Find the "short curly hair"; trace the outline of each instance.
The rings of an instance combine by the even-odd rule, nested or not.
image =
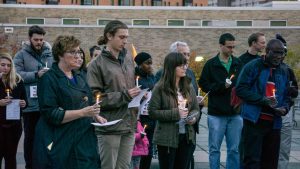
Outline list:
[[[61,56],[62,57],[66,51],[68,51],[74,48],[79,46],[81,42],[81,41],[72,35],[59,35],[55,40],[53,44],[52,51],[53,57],[56,62],[59,62],[59,56]]]

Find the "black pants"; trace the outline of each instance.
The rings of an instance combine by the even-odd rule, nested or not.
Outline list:
[[[35,131],[35,128],[37,123],[40,116],[40,112],[25,112],[27,113],[23,113],[24,132],[24,158],[26,163],[25,168],[28,169],[32,168],[32,154]]]
[[[244,152],[244,156],[243,165],[244,169],[277,169],[278,163],[279,152],[280,144],[280,129],[273,129],[273,122],[259,119],[257,123],[253,123],[247,120],[244,120],[243,137],[244,146],[243,148]]]
[[[9,126],[9,127],[0,126],[0,169],[1,167],[1,162],[4,157],[5,163],[5,169],[16,169],[16,156],[18,144],[22,133],[22,126],[20,121],[14,124]]]
[[[193,152],[195,145],[191,142],[188,143],[185,134],[180,134],[179,137],[179,143],[178,148],[174,148],[163,146],[161,146],[157,145],[158,153],[159,165],[161,169],[187,169],[191,160],[193,153]]]

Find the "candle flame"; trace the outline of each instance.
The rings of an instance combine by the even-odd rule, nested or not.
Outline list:
[[[144,125],[144,131],[146,129],[147,125]]]
[[[99,95],[101,94],[97,94],[96,96],[96,100],[97,98],[99,100],[101,96]]]
[[[233,79],[235,75],[233,74],[230,76],[230,80],[232,80]]]
[[[274,98],[275,96],[276,90],[274,89],[272,91],[273,93]]]
[[[137,76],[136,78],[138,81],[139,77],[139,76]]]
[[[6,92],[9,93],[10,91],[10,89],[6,89]]]

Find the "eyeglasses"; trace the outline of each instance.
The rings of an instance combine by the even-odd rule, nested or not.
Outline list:
[[[234,49],[236,47],[234,46],[224,46],[229,49]]]
[[[79,51],[69,51],[65,52],[68,53],[74,56],[74,57],[77,56],[81,56],[79,57],[83,58],[83,52]]]
[[[185,56],[189,57],[190,55],[190,53],[183,52],[182,54]]]
[[[188,68],[188,64],[184,64],[177,66],[182,69],[187,69]]]

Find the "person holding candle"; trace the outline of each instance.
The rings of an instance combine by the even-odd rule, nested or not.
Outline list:
[[[53,60],[50,44],[44,40],[44,38],[46,31],[41,27],[34,25],[29,28],[28,35],[29,41],[25,42],[21,50],[15,55],[14,60],[15,65],[17,73],[19,73],[22,78],[24,82],[25,87],[28,101],[28,105],[23,111],[24,140],[24,149],[25,169],[32,169],[32,153],[34,137],[35,127],[38,120],[40,116],[40,110],[37,95],[37,83],[40,78],[51,68]],[[46,67],[47,62],[47,69]]]
[[[81,54],[79,46],[81,42],[73,36],[65,35],[56,37],[53,46],[53,55],[55,62],[50,70],[43,75],[40,80],[38,86],[38,96],[41,112],[41,116],[36,127],[36,132],[34,144],[33,159],[33,169],[51,168],[96,169],[100,167],[99,155],[97,151],[97,140],[94,132],[94,128],[91,124],[93,119],[100,123],[106,122],[106,119],[100,116],[100,106],[96,104],[91,91],[86,81],[80,72],[74,71],[82,65],[77,61]]]
[[[157,146],[158,151],[159,165],[161,169],[172,168],[186,169],[188,167],[192,157],[196,138],[196,133],[193,126],[200,117],[199,108],[195,92],[191,84],[190,79],[186,77],[187,61],[183,54],[174,52],[168,54],[165,58],[164,63],[164,67],[162,76],[158,83],[154,87],[151,99],[148,108],[150,118],[157,120],[154,134],[153,141]],[[183,101],[183,105],[179,103]]]
[[[0,53],[0,72],[2,75],[0,83],[0,143],[0,160],[1,162],[4,158],[5,162],[5,169],[16,169],[16,156],[18,144],[22,133],[21,119],[11,120],[7,119],[6,112],[6,106],[12,102],[12,99],[19,99],[19,107],[16,108],[24,109],[27,104],[26,93],[25,89],[24,84],[20,75],[16,73],[14,64],[12,58],[9,54],[5,53]],[[0,161],[0,167],[2,165]]]
[[[211,169],[220,169],[220,150],[223,138],[226,138],[227,153],[226,166],[227,169],[238,169],[240,162],[239,149],[238,149],[240,141],[243,124],[243,121],[239,113],[235,111],[232,105],[230,104],[232,88],[235,86],[236,78],[232,77],[231,81],[229,77],[238,73],[242,66],[242,62],[237,58],[233,56],[233,52],[235,45],[235,37],[229,33],[223,33],[219,39],[219,45],[220,51],[217,55],[206,62],[199,80],[199,85],[204,92],[208,93],[208,114],[207,121],[209,133],[208,139],[209,147],[209,163]]]
[[[102,127],[97,127],[95,131],[98,139],[98,143],[101,161],[101,169],[127,169],[130,165],[131,157],[135,140],[134,136],[137,120],[137,108],[128,108],[128,105],[132,99],[140,93],[141,89],[135,85],[134,63],[133,58],[125,48],[129,34],[127,25],[117,20],[112,20],[105,27],[103,36],[100,36],[99,45],[105,45],[100,56],[96,57],[94,61],[89,64],[87,75],[87,79],[90,86],[94,93],[101,93],[102,102],[100,103],[101,107],[101,115],[109,121],[121,119],[121,121],[114,125]]]
[[[145,99],[149,99],[147,98],[151,96],[149,94],[152,90],[156,82],[155,76],[153,74],[153,69],[152,64],[153,64],[152,60],[152,56],[148,53],[144,52],[139,52],[136,56],[134,60],[135,61],[137,66],[136,65],[135,72],[138,77],[139,75],[138,84],[142,86],[139,88],[144,89],[148,88],[149,92],[147,94]],[[147,126],[145,130],[145,132],[149,141],[149,154],[146,155],[148,156],[143,156],[141,157],[140,168],[143,169],[150,169],[152,159],[154,152],[154,146],[152,142],[155,125],[155,120],[151,119],[149,116],[147,107],[148,107],[149,102],[145,104],[145,107],[142,107],[139,114],[140,121],[143,126]]]
[[[257,59],[245,65],[238,77],[236,88],[236,94],[243,100],[241,114],[244,120],[243,137],[243,146],[244,154],[243,165],[244,169],[256,168],[277,169],[280,143],[280,129],[282,125],[282,121],[281,116],[285,116],[289,109],[288,88],[289,83],[288,70],[282,64],[282,59],[284,56],[284,46],[282,42],[276,39],[272,39],[267,43],[266,50],[266,55],[259,59]],[[273,89],[275,92],[275,98],[273,95]]]

